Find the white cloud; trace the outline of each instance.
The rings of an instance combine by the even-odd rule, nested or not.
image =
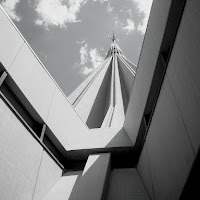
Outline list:
[[[38,15],[38,17],[35,21],[36,24],[39,25],[44,25],[47,29],[49,26],[53,26],[66,27],[67,22],[68,23],[73,23],[81,21],[77,19],[77,15],[80,11],[81,6],[88,1],[86,0],[68,0],[68,5],[67,2],[64,0],[39,0],[36,7],[36,11]]]
[[[3,0],[2,5],[4,9],[10,17],[12,19],[16,21],[20,21],[22,18],[16,14],[16,8],[17,4],[21,1],[19,0],[5,0],[7,1],[4,1]]]
[[[101,3],[108,2],[108,0],[92,0],[95,2],[100,2]]]
[[[130,19],[127,19],[127,25],[124,27],[122,28],[127,31],[127,35],[128,34],[135,30],[135,26],[134,22]]]
[[[127,9],[129,10],[126,10],[126,14],[127,12],[132,18],[132,13],[131,9]]]
[[[103,61],[103,57],[101,57],[97,49],[95,47],[94,49],[90,49],[89,53],[90,57],[90,62],[91,62],[94,69],[98,67],[102,62]]]
[[[114,16],[113,18],[116,26],[121,26],[122,28],[123,24],[120,20],[118,16]]]
[[[80,57],[81,63],[79,64],[84,65],[88,60],[88,47],[87,42],[85,45],[80,48]]]
[[[87,75],[91,73],[94,69],[86,66],[85,65],[82,69],[81,73],[84,75]]]
[[[108,0],[93,0],[93,2],[99,2],[103,4],[106,2],[107,6],[106,5],[106,10],[110,15],[112,13],[113,9],[114,8],[110,5],[110,1]]]
[[[108,4],[106,8],[106,11],[110,14],[111,14],[113,10],[113,6],[112,8],[109,2],[108,3]]]
[[[81,40],[83,41],[76,41],[77,44],[84,44],[85,42],[85,40]]]
[[[100,51],[104,51],[104,47],[100,47],[99,51],[100,49]]]
[[[89,50],[87,42],[80,48],[80,63],[79,65],[81,69],[81,71],[80,71],[83,76],[85,76],[89,74],[101,64],[104,59],[103,58],[99,53],[97,49],[97,48],[92,49],[91,47]],[[100,50],[101,52],[101,49]]]
[[[137,28],[137,30],[143,34],[145,33],[147,25],[150,12],[151,7],[153,0],[132,0],[133,2],[137,4],[138,9],[140,13],[144,13],[144,17],[145,16],[143,20],[142,20]]]

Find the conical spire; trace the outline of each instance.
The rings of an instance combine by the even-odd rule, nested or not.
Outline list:
[[[130,94],[134,79],[136,66],[124,57],[120,48],[116,42],[116,37],[113,31],[112,37],[110,36],[112,43],[105,59],[99,67],[69,96],[70,103],[71,102],[75,109],[82,119],[88,126],[90,128],[107,128],[111,127],[114,128],[123,126],[124,118],[130,95]],[[126,78],[128,75],[129,79]]]

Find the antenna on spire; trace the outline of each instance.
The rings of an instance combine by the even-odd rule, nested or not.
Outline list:
[[[114,44],[116,39],[114,32],[113,30],[113,34],[114,35],[110,36],[110,38],[113,42]]]

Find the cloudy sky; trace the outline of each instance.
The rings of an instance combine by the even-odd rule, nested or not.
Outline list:
[[[137,65],[146,28],[152,2],[152,0],[64,0],[0,0],[1,4],[27,41],[50,73],[67,96],[100,64],[105,57],[111,43],[109,37],[114,31],[117,38],[117,42],[122,50],[124,55],[135,64]]]

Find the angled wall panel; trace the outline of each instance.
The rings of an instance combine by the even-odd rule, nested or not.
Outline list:
[[[42,148],[39,143],[35,140],[29,132],[16,117],[3,101],[0,99],[0,154],[0,199],[10,199],[31,200],[33,193],[38,171],[39,169],[42,153]]]
[[[192,146],[186,129],[172,92],[167,77],[165,79],[158,101],[151,124],[146,139],[147,151],[149,158],[150,167],[152,176],[153,186],[155,190],[155,199],[159,200],[162,199],[178,199],[180,195],[193,162],[194,158],[194,154]],[[142,156],[141,159],[145,159]]]
[[[61,169],[49,155],[44,151],[43,150],[42,160],[41,162],[39,171],[35,188],[33,200],[39,200],[43,198],[57,182],[61,177],[62,175],[62,171]]]
[[[148,27],[150,30],[152,34],[153,40],[155,44],[158,51],[159,51],[163,37],[164,32],[165,30],[167,19],[169,12],[172,0],[171,2],[171,0],[165,1],[167,0],[154,0],[152,5],[151,12],[149,19]],[[152,53],[150,52],[149,52],[150,54]]]
[[[137,87],[137,83],[135,82],[133,86],[133,87],[126,114],[125,119],[124,125],[124,129],[134,145],[136,140],[137,137],[140,124],[140,122],[142,118],[143,113],[141,108],[141,104],[140,101]]]
[[[137,169],[138,173],[141,178],[146,189],[148,193],[152,200],[153,198],[154,200],[154,190],[152,181],[151,168],[150,170],[149,160],[146,144],[145,144],[142,151],[138,164]]]
[[[150,88],[156,64],[158,57],[158,50],[157,50],[149,28],[148,27],[145,35],[143,47],[141,53],[137,71],[135,79],[136,83],[138,87],[138,91],[142,107],[142,109],[143,111],[146,104],[147,98]]]
[[[85,124],[83,122],[74,110],[66,98],[60,91],[57,87],[55,93],[50,110],[49,115],[47,122],[47,124],[61,143],[66,149],[69,149],[75,146],[80,144],[81,140],[81,137],[89,131]]]
[[[76,171],[72,172],[66,172],[46,194],[42,199],[43,200],[75,200],[73,197],[73,196],[76,192],[76,190],[78,186],[81,174],[82,174],[82,171]]]
[[[44,68],[42,66],[33,53],[25,43],[16,58],[14,62],[13,62],[9,71],[10,74],[18,86],[29,101],[38,112],[45,122],[47,120],[47,116],[49,111],[53,96],[55,88],[55,84]]]
[[[24,41],[19,34],[13,25],[3,11],[1,5],[0,6],[0,20],[1,24],[0,39],[0,61],[4,66],[7,70],[9,69],[11,64],[15,58],[15,57],[18,53],[24,42]]]
[[[108,190],[107,199],[108,200],[133,200],[131,199],[138,200],[149,200],[148,194],[147,193],[140,178],[136,169],[129,169],[123,168],[125,169],[113,169],[111,172],[110,181],[110,185]]]
[[[197,19],[200,19],[200,14],[198,10],[200,3],[199,1],[188,1],[185,8],[182,21],[179,29],[178,34],[169,64],[167,74],[169,78],[172,89],[185,124],[195,151],[197,153],[200,143],[200,133],[199,135],[200,125],[199,121],[200,117],[200,69],[199,65],[200,61],[200,42],[199,38],[200,32],[200,27],[197,23]]]

